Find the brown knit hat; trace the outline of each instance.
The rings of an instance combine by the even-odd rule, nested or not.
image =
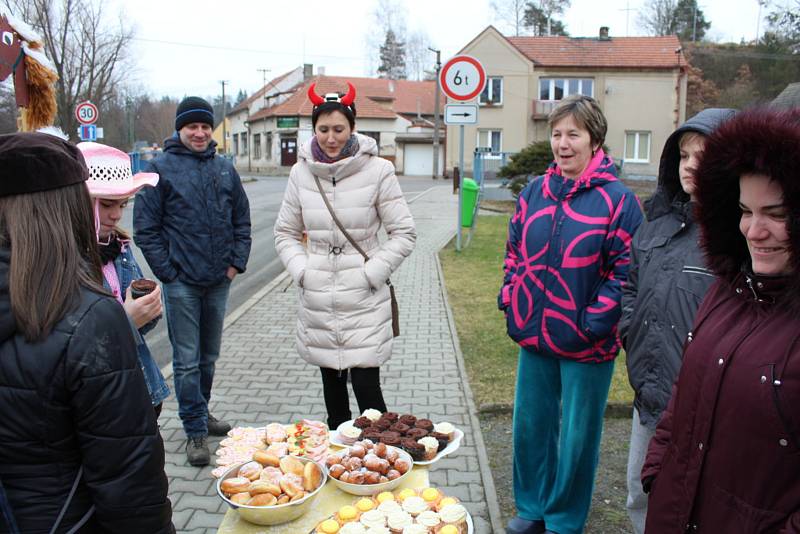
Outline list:
[[[88,171],[82,155],[76,146],[53,135],[35,132],[0,135],[0,197],[31,193],[54,189],[86,181],[88,177]]]

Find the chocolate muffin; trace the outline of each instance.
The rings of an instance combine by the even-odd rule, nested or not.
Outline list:
[[[415,424],[414,426],[418,428],[421,428],[425,430],[429,433],[433,431],[434,426],[432,421],[428,419],[418,419]]]
[[[390,427],[393,424],[389,421],[384,419],[380,419],[371,424],[382,431],[387,431]]]
[[[399,420],[400,422],[409,426],[413,427],[418,419],[414,416],[409,414],[405,414],[405,415],[400,416]]]
[[[407,425],[399,422],[392,425],[389,429],[389,430],[397,432],[402,435],[403,435],[411,428]]]
[[[372,421],[368,418],[363,416],[356,418],[353,423],[353,427],[354,426],[363,430],[371,426],[372,425]]]
[[[399,440],[401,439],[401,435],[399,433],[392,431],[386,430],[388,431],[381,432],[380,437],[380,441],[388,445],[385,440],[388,439],[392,440],[392,441],[396,439]]]
[[[397,421],[399,417],[397,413],[393,412],[384,412],[381,417],[381,419],[385,419],[393,423]]]
[[[363,431],[359,439],[363,440],[364,439],[368,439],[375,443],[379,442],[382,434],[382,432],[376,429],[370,428]]]
[[[401,440],[401,448],[408,452],[411,456],[414,461],[421,461],[424,459],[425,449],[424,445],[419,444],[415,439],[409,438],[405,438]]]
[[[392,435],[388,436],[382,436],[382,442],[388,446],[392,446],[400,448],[401,446],[401,437],[395,437]]]
[[[136,279],[130,283],[132,299],[136,299],[148,294],[155,290],[157,284],[154,281],[146,279]]]
[[[411,428],[406,432],[405,437],[410,438],[417,440],[428,435],[427,431],[421,428]]]
[[[436,432],[431,432],[428,436],[435,438],[439,443],[437,452],[441,452],[449,443],[449,437],[448,435]]]

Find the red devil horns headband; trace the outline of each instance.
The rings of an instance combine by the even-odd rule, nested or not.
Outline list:
[[[348,92],[343,96],[341,96],[337,93],[327,93],[324,98],[315,92],[316,81],[309,86],[308,93],[308,97],[309,99],[315,107],[327,102],[337,102],[348,107],[352,105],[356,96],[356,91],[354,86],[349,82],[347,82],[348,88]]]

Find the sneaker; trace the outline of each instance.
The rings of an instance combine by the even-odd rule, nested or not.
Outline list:
[[[210,462],[210,452],[207,443],[207,436],[199,436],[197,437],[188,438],[186,446],[186,453],[189,464],[193,466],[207,466]]]
[[[209,413],[208,415],[207,424],[208,433],[213,436],[226,436],[231,429],[231,425],[223,421],[219,420]]]

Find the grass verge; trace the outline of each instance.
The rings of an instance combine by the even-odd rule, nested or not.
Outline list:
[[[452,308],[461,347],[475,400],[476,406],[497,405],[509,405],[513,403],[516,375],[518,345],[507,336],[504,316],[497,308],[496,298],[502,281],[502,266],[507,229],[508,217],[501,215],[487,215],[478,217],[476,229],[469,247],[457,253],[452,242],[439,253],[450,303]],[[617,359],[608,402],[616,404],[628,404],[632,402],[633,393],[628,382],[623,353]]]

